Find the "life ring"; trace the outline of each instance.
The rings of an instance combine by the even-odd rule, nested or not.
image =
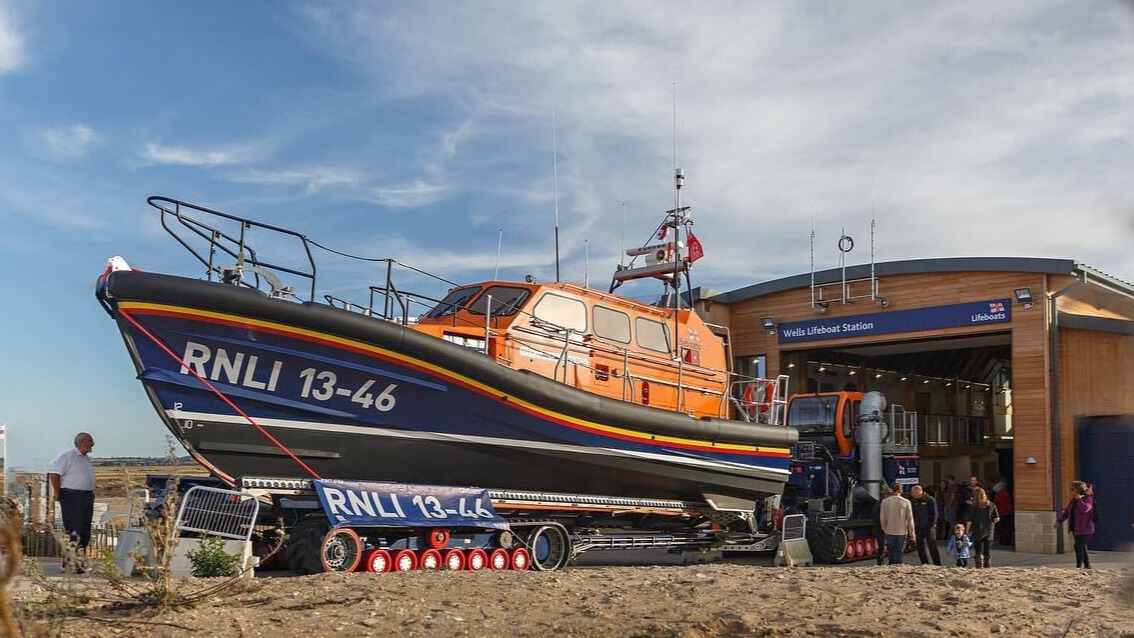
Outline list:
[[[744,386],[743,397],[743,402],[751,415],[768,412],[775,395],[775,382],[771,381],[754,381],[748,383]]]

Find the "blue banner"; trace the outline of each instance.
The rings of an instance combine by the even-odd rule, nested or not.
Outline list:
[[[822,318],[804,321],[782,323],[777,328],[779,343],[790,343],[894,333],[1011,322],[1011,299],[992,300],[833,318]]]
[[[912,486],[919,483],[919,458],[915,456],[897,456],[893,457],[884,457],[883,477],[889,483],[896,483],[908,486]]]
[[[490,502],[488,489],[394,483],[329,480],[313,480],[317,494],[330,521],[337,526],[361,527],[374,526],[443,527],[468,527],[508,529],[508,523],[497,515]]]

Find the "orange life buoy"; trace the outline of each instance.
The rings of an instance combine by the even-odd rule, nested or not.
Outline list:
[[[753,381],[745,385],[743,393],[743,401],[751,412],[757,412],[764,413],[769,411],[775,392],[775,383],[772,381]]]

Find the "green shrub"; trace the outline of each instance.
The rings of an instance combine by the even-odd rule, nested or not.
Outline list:
[[[229,577],[237,575],[239,568],[240,560],[237,556],[229,554],[224,551],[224,540],[220,538],[206,535],[199,538],[199,549],[187,551],[186,555],[192,565],[192,575],[198,577]]]

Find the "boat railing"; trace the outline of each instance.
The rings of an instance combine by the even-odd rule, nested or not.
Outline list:
[[[292,296],[293,290],[279,283],[273,272],[285,273],[309,280],[311,288],[308,301],[314,301],[316,292],[316,266],[311,251],[312,241],[302,234],[288,229],[240,217],[198,205],[162,196],[151,196],[146,202],[161,212],[161,226],[195,258],[205,266],[207,278],[211,281],[215,275],[220,281],[259,289],[263,282],[270,284],[272,296]],[[306,256],[307,266],[290,266],[261,259],[249,243],[249,232],[255,229],[299,240]],[[236,225],[237,230],[226,232],[199,219],[202,214]],[[217,262],[224,254],[236,261],[234,266],[222,265]],[[195,246],[191,241],[194,236],[204,242],[205,246]]]
[[[729,395],[736,409],[735,411],[744,421],[780,425],[786,423],[786,411],[789,376],[780,374],[774,379],[751,377],[730,372]]]

